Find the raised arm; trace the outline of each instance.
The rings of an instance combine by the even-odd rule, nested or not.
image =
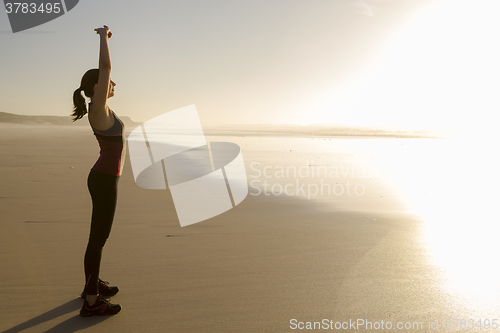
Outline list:
[[[104,130],[111,127],[114,122],[113,116],[107,105],[108,93],[109,92],[111,68],[111,61],[109,49],[108,40],[112,35],[107,25],[94,30],[100,35],[99,73],[99,78],[92,99],[92,111],[89,115],[89,119],[94,127],[99,130]]]

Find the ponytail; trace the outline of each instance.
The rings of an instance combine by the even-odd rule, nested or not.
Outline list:
[[[73,121],[73,122],[77,120],[82,118],[86,113],[87,115],[87,110],[85,100],[81,93],[83,90],[82,86],[76,90],[75,91],[73,95],[73,100],[74,108],[72,116],[74,116]]]
[[[97,84],[99,76],[99,69],[90,69],[82,76],[80,87],[74,92],[73,96],[73,100],[74,108],[72,116],[74,117],[72,121],[75,121],[82,118],[87,112],[86,102],[84,97],[82,95],[82,90],[88,98],[92,98],[94,91],[94,86]]]

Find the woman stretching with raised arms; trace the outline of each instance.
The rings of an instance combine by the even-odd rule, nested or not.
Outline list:
[[[102,249],[110,233],[114,217],[117,200],[117,186],[119,177],[122,173],[125,150],[124,131],[124,125],[112,110],[107,106],[107,99],[113,96],[115,83],[110,79],[111,65],[108,40],[112,35],[108,27],[104,26],[95,30],[100,38],[99,69],[92,69],[86,72],[81,80],[81,85],[73,94],[74,110],[73,115],[75,121],[87,114],[86,102],[81,92],[91,99],[88,108],[88,118],[92,129],[100,147],[100,156],[90,171],[87,182],[92,201],[92,213],[89,239],[84,259],[85,281],[85,287],[81,297],[85,299],[80,315],[84,317],[99,315],[117,314],[122,308],[117,304],[111,304],[106,298],[113,296],[118,292],[118,287],[109,287],[107,282],[100,280],[99,275]]]

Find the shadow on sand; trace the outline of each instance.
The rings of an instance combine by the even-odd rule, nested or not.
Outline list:
[[[38,325],[52,320],[69,313],[78,311],[82,305],[82,301],[80,298],[76,298],[42,314],[4,331],[0,333],[16,333],[34,327]],[[78,331],[95,325],[109,318],[109,316],[102,316],[86,318],[82,318],[78,314],[58,324],[52,328],[44,331],[52,333],[61,332],[69,333]]]

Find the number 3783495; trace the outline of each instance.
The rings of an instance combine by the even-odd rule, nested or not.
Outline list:
[[[16,14],[21,13],[25,14],[46,13],[48,14],[53,13],[57,14],[61,12],[60,3],[44,3],[40,4],[32,3],[5,3],[6,10],[7,14],[16,13]]]

